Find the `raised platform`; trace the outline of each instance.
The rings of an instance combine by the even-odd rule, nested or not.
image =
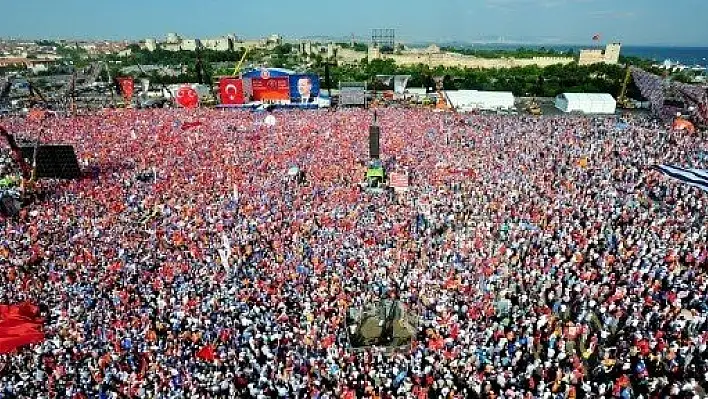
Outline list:
[[[416,333],[417,317],[404,311],[401,305],[397,301],[385,300],[362,311],[351,309],[348,319],[348,324],[350,331],[350,341],[353,347],[358,348],[374,346],[393,347],[408,345]]]
[[[312,110],[321,108],[317,104],[313,103],[307,103],[303,104],[297,103],[292,104],[268,104],[267,107],[271,109],[297,109]],[[264,108],[264,104],[260,103],[247,103],[249,104],[229,105],[224,105],[222,104],[214,106],[217,108],[226,109],[237,109],[258,110]]]

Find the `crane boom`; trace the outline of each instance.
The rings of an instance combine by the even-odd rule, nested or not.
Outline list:
[[[631,79],[631,69],[629,63],[626,66],[625,74],[621,88],[618,98],[618,105],[622,108],[626,109],[630,109],[635,108],[633,104],[627,97],[627,91],[628,85]]]
[[[7,142],[10,147],[11,152],[10,153],[12,158],[15,162],[20,168],[22,174],[23,180],[28,181],[32,180],[32,167],[29,163],[25,161],[20,148],[17,144],[15,139],[4,127],[0,126],[0,134]]]
[[[232,76],[236,76],[240,72],[242,65],[246,58],[246,57],[250,51],[250,48],[245,48],[244,54],[243,55],[238,63],[235,67]]]
[[[2,104],[9,96],[12,85],[12,81],[11,77],[7,77],[6,81],[4,82],[3,83],[1,88],[0,89],[0,104]]]

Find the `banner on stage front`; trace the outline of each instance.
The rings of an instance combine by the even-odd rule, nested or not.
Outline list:
[[[270,77],[268,78],[255,78],[251,79],[251,87],[254,101],[286,101],[290,100],[290,92],[289,77]]]

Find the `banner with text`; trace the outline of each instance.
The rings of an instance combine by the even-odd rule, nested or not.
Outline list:
[[[254,101],[285,101],[290,100],[290,92],[289,77],[271,77],[269,78],[253,78],[251,82]]]

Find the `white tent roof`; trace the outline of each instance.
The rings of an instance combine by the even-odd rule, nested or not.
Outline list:
[[[514,105],[514,98],[512,92],[496,92],[488,91],[466,90],[459,90],[455,91],[447,91],[445,92],[452,106],[460,110],[471,109],[485,109],[512,108]]]
[[[577,111],[587,113],[614,113],[616,109],[616,101],[610,94],[604,93],[565,93],[558,95],[555,102],[556,107],[565,112],[572,112]]]
[[[604,93],[564,93],[562,94],[568,101],[579,102],[602,102],[604,101],[615,102],[614,98],[610,94]]]
[[[416,95],[423,96],[427,94],[427,92],[426,88],[422,87],[421,88],[415,87],[410,87],[405,90],[410,94]]]

